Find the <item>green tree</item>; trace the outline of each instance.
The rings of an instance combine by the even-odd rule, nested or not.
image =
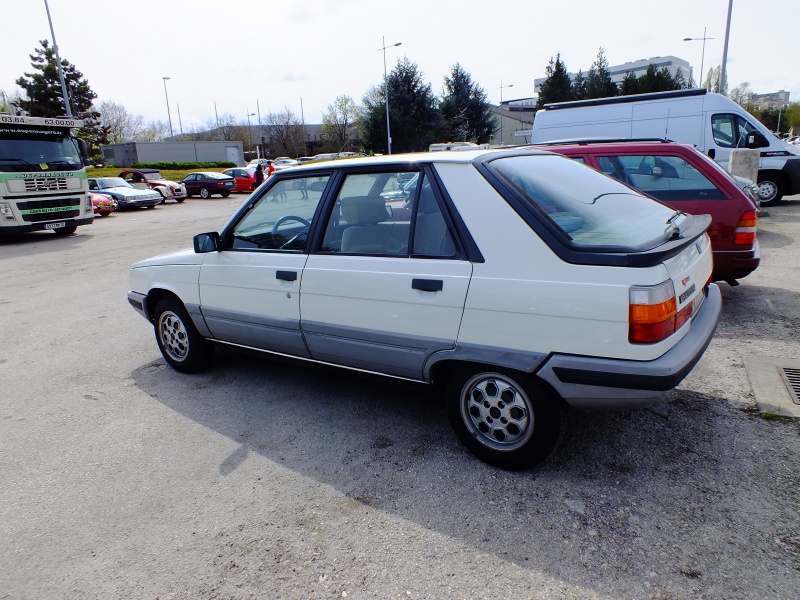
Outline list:
[[[47,117],[65,116],[66,112],[55,53],[47,40],[40,40],[41,48],[36,48],[34,54],[30,56],[34,73],[26,73],[14,82],[24,91],[27,98],[20,101],[20,106],[32,116]],[[93,102],[97,95],[90,88],[88,82],[77,68],[66,60],[62,58],[61,63],[70,104],[74,118],[85,120],[85,126],[76,132],[87,144],[90,156],[94,160],[102,159],[99,146],[108,143],[108,129],[101,124],[100,113],[94,109]]]
[[[555,61],[551,58],[546,70],[547,77],[541,86],[536,107],[540,108],[548,103],[568,101],[573,100],[572,89],[572,84],[565,65],[560,58],[560,53],[557,53]]]
[[[626,75],[622,82],[620,89],[620,95],[626,96],[629,95],[633,95],[641,93],[639,85],[639,80],[632,71],[628,71]]]
[[[581,69],[579,71],[572,82],[572,96],[574,100],[583,100],[589,98],[588,91],[588,80]]]
[[[330,152],[343,152],[349,143],[357,137],[357,129],[358,111],[355,102],[348,96],[343,95],[336,98],[334,102],[327,107],[327,112],[323,114],[322,130],[323,140],[323,150]]]
[[[405,58],[393,68],[384,85],[367,92],[363,98],[362,139],[366,148],[374,152],[388,152],[385,109],[386,87],[389,94],[390,122],[393,152],[406,152],[424,149],[428,147],[440,130],[441,117],[437,107],[437,100],[431,89],[431,85],[424,82],[423,77],[416,64]]]
[[[494,128],[494,123],[490,105],[484,91],[457,62],[451,69],[450,77],[444,76],[444,92],[440,107],[443,123],[441,139],[449,141],[473,141],[479,143],[488,143]]]
[[[604,98],[618,95],[618,90],[617,86],[612,80],[607,59],[606,60],[602,46],[598,52],[597,58],[589,70],[587,85],[588,95],[589,98]]]

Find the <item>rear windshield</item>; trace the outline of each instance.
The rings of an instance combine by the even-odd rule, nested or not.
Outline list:
[[[569,244],[584,249],[617,251],[650,249],[664,242],[670,235],[675,224],[675,210],[642,195],[593,169],[561,156],[551,155],[533,155],[502,158],[491,161],[488,168],[496,174],[532,209],[559,231]]]

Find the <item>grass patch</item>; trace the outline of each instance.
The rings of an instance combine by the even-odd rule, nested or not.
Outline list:
[[[174,170],[159,170],[165,179],[172,181],[179,181],[189,173],[201,171],[206,172],[223,172],[228,167],[220,167],[218,168],[184,169]],[[120,167],[107,167],[100,168],[94,167],[86,169],[89,177],[116,177],[126,168]]]
[[[766,412],[761,415],[762,419],[772,422],[779,422],[785,424],[789,424],[794,420],[790,417],[779,415],[774,413]]]

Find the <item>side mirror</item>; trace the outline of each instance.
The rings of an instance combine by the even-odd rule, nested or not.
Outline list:
[[[707,153],[708,155],[712,160],[716,158],[715,157],[716,152],[714,148],[710,148]]]
[[[659,177],[663,175],[663,170],[661,167],[655,166],[657,167],[653,167],[651,171],[651,175],[655,177]]]
[[[84,140],[80,138],[76,138],[79,150],[84,166],[89,166],[88,152],[86,144]]]
[[[765,147],[769,147],[769,143],[764,135],[758,132],[754,132],[748,135],[746,147],[749,149],[753,149]]]
[[[193,239],[194,251],[196,253],[206,253],[218,251],[220,240],[219,233],[215,232],[196,234]]]

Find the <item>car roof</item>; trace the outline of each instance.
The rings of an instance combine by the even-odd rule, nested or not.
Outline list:
[[[130,172],[153,173],[156,173],[161,171],[159,169],[147,168],[141,168],[137,169],[125,169],[122,171],[123,173]]]

